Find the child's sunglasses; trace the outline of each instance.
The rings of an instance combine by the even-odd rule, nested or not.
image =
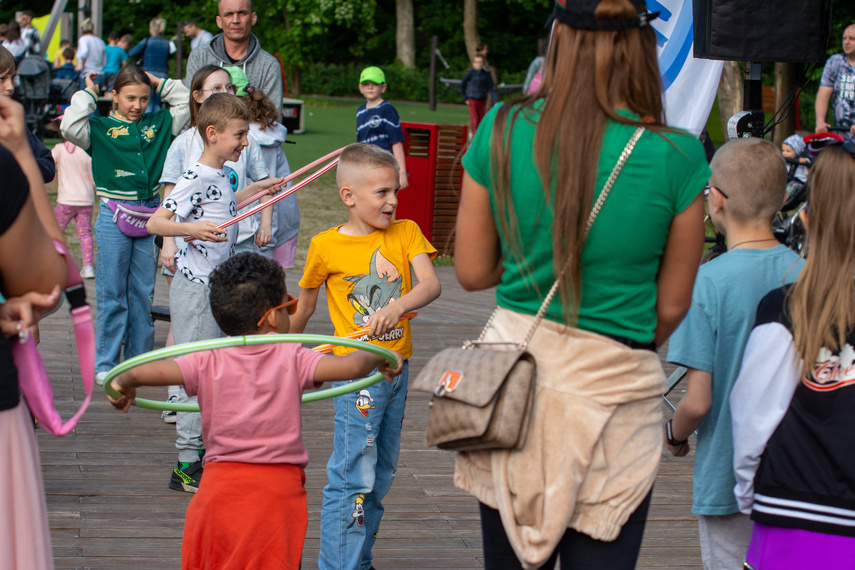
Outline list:
[[[272,307],[266,311],[258,322],[257,327],[261,326],[271,312],[276,311],[283,308],[288,308],[288,314],[293,316],[296,312],[298,299],[293,297],[292,295],[288,294],[288,301],[277,306]]]

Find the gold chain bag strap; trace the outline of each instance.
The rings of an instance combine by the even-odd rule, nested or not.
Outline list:
[[[527,350],[528,345],[556,293],[560,281],[569,263],[569,259],[540,306],[528,333],[522,341],[483,341],[499,310],[495,308],[477,341],[466,340],[462,347],[444,349],[429,360],[412,385],[413,390],[432,394],[426,440],[428,446],[460,451],[472,451],[492,449],[511,449],[521,447],[525,440],[535,386],[536,368],[534,358]],[[584,233],[586,238],[617,178],[645,129],[638,127],[621,154],[589,215]]]

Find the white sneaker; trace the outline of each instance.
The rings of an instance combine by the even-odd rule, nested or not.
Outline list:
[[[87,279],[95,279],[95,271],[93,265],[84,265],[80,272],[82,278]]]
[[[103,386],[105,380],[108,374],[108,372],[98,372],[95,376],[95,381],[97,385],[102,386]]]
[[[173,411],[163,411],[162,415],[162,419],[165,423],[169,424],[173,424],[177,423],[177,412]],[[178,403],[178,397],[173,395],[169,397],[167,401],[170,403]]]

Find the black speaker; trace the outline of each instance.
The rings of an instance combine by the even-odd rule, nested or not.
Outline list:
[[[761,62],[825,62],[830,32],[831,0],[693,0],[694,16],[694,54],[696,58]]]

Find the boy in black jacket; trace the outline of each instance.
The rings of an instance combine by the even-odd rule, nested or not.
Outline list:
[[[486,100],[489,93],[494,102],[498,102],[498,93],[490,73],[484,69],[485,62],[483,55],[478,54],[473,58],[472,67],[462,79],[460,88],[462,97],[468,106],[470,115],[470,137],[474,135],[485,113]]]

